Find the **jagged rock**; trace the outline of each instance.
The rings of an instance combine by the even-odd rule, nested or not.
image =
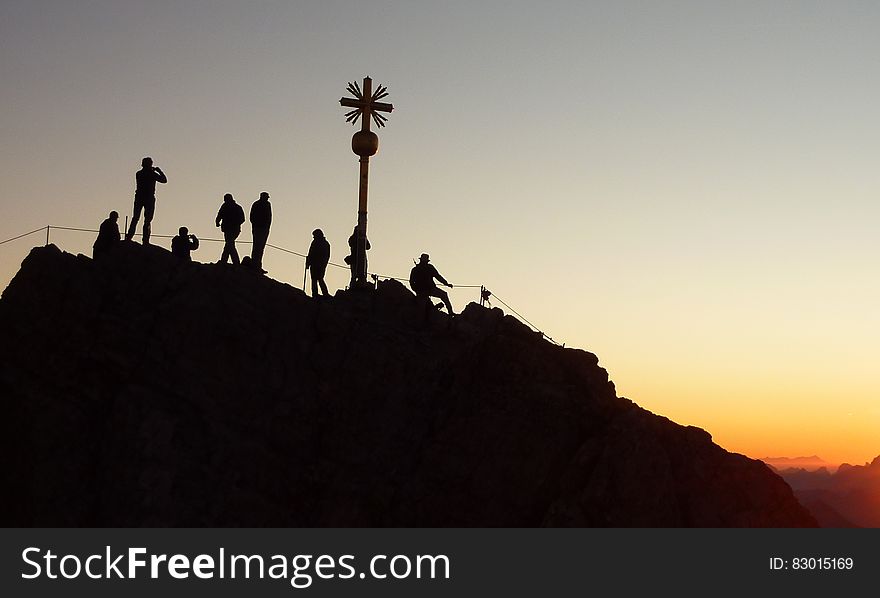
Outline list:
[[[50,247],[33,249],[0,301],[0,388],[4,409],[1,449],[12,457],[2,472],[1,523],[6,526],[539,526],[815,526],[815,521],[796,501],[789,487],[762,463],[723,450],[701,429],[680,426],[619,397],[594,354],[552,346],[511,316],[472,304],[454,319],[432,311],[428,322],[414,296],[396,281],[384,282],[372,293],[339,292],[332,300],[318,301],[289,286],[235,267],[215,264],[180,264],[164,250],[127,243],[101,263]]]

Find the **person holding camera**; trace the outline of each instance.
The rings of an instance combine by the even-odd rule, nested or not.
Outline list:
[[[153,166],[153,161],[151,157],[143,157],[142,162],[142,168],[136,174],[136,187],[132,220],[125,237],[125,241],[131,241],[136,231],[136,227],[142,211],[144,215],[143,234],[143,244],[148,246],[151,232],[151,222],[154,215],[156,198],[155,193],[156,183],[167,184],[167,178],[163,171],[158,167]]]
[[[192,262],[190,252],[199,248],[199,241],[195,235],[188,233],[187,227],[180,227],[179,234],[172,239],[172,254],[181,260],[187,262]]]

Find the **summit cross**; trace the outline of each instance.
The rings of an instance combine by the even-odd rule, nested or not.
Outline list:
[[[355,98],[342,97],[339,105],[355,109],[345,114],[347,122],[356,124],[358,117],[362,119],[362,131],[370,131],[370,120],[374,121],[379,128],[384,127],[387,119],[381,112],[393,112],[393,104],[377,101],[388,96],[387,87],[379,85],[375,92],[372,91],[372,81],[371,77],[364,77],[363,82],[363,91],[355,81],[348,84],[347,89]]]
[[[361,129],[353,134],[351,143],[352,151],[360,157],[359,203],[358,216],[358,224],[356,228],[356,242],[353,255],[351,288],[371,288],[367,278],[367,210],[369,163],[369,158],[377,153],[379,144],[377,135],[369,129],[372,121],[380,128],[384,126],[388,118],[381,113],[389,113],[394,109],[392,104],[378,101],[388,96],[387,88],[381,85],[373,92],[371,77],[364,77],[362,89],[356,82],[349,83],[347,89],[354,97],[344,97],[339,100],[341,106],[353,109],[345,114],[346,120],[354,125],[361,119]]]

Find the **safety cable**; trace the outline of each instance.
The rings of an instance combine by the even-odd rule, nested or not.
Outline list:
[[[48,245],[50,229],[54,229],[68,231],[98,233],[99,231],[92,229],[51,225],[47,225],[19,235],[0,241],[1,245],[20,239],[39,232],[46,231]],[[496,299],[518,318],[527,325],[539,333],[550,342],[558,346],[562,346],[532,323],[494,293],[488,294]],[[375,280],[394,280],[405,283],[409,282],[408,278],[390,276],[374,273],[368,273]],[[302,258],[307,259],[307,255],[275,245],[267,243],[266,246],[288,254],[295,255]],[[450,285],[450,288],[472,289],[476,288],[485,289],[485,285],[458,285]],[[204,238],[198,240],[209,242],[226,242],[226,239]],[[171,239],[176,235],[151,234],[151,237]],[[337,268],[349,269],[349,266],[332,262],[327,263]],[[253,244],[253,241],[237,240],[236,243]]]

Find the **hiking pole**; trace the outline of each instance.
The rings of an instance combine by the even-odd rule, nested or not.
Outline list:
[[[306,276],[307,276],[308,268],[306,267],[304,268],[303,283],[302,288],[303,292],[305,292]]]

